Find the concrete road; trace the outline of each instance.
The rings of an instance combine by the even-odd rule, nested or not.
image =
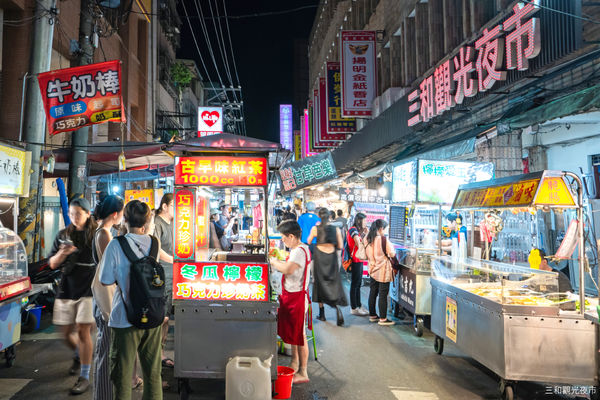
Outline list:
[[[328,321],[315,321],[318,361],[314,360],[311,346],[309,365],[310,382],[293,387],[292,400],[385,400],[498,399],[498,383],[495,376],[478,363],[466,357],[452,344],[446,343],[443,356],[437,355],[433,350],[433,335],[427,331],[423,337],[419,338],[413,335],[411,321],[399,321],[394,327],[384,327],[369,322],[368,318],[349,315],[349,308],[345,309],[346,327],[337,327],[335,323],[335,311],[330,308],[326,310]],[[11,368],[5,368],[3,361],[0,365],[0,400],[49,400],[71,398],[68,393],[76,379],[67,375],[72,356],[46,317],[42,331],[22,336],[22,342],[18,345],[15,365]],[[192,381],[192,399],[224,399],[224,381]],[[531,399],[576,398],[545,393],[549,390],[544,385],[520,383],[517,387],[518,399]],[[177,384],[172,375],[172,369],[164,369],[164,376],[172,387],[164,392],[164,399],[178,399]],[[291,357],[279,355],[279,365],[287,365]],[[83,400],[93,399],[89,392],[75,398]],[[141,399],[141,391],[134,391],[133,399]],[[367,291],[363,288],[363,298],[367,299]],[[168,345],[172,349],[172,340]]]

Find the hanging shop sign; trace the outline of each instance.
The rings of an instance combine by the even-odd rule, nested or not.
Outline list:
[[[227,186],[263,186],[267,184],[267,179],[268,167],[266,158],[252,157],[206,156],[200,156],[196,157],[175,157],[175,185],[196,185],[226,187]]]
[[[475,209],[502,208],[506,207],[513,208],[541,207],[545,206],[561,208],[574,208],[577,203],[561,173],[556,171],[544,171],[542,172],[496,180],[461,186],[456,194],[453,206],[456,209]]]
[[[173,299],[182,300],[202,300],[243,301],[268,301],[269,296],[268,283],[268,264],[262,263],[208,262],[187,263],[183,262],[175,262],[173,266]]]
[[[373,100],[376,96],[377,80],[376,55],[376,31],[341,31],[341,58],[342,100],[342,117],[370,117],[372,114],[371,108]]]
[[[199,196],[196,201],[196,249],[205,249],[209,247],[209,220],[210,216],[208,206],[209,208],[209,201],[205,197]]]
[[[288,193],[322,182],[332,179],[337,177],[337,172],[330,152],[317,155],[284,165],[279,169],[279,173],[282,183],[283,188],[282,193]]]
[[[301,131],[299,130],[295,130],[293,134],[293,146],[294,156],[296,161],[301,159],[302,157],[302,140]],[[301,118],[301,124],[303,123],[302,116]]]
[[[494,165],[490,163],[421,160],[416,160],[411,162],[399,165],[394,167],[392,176],[393,184],[393,201],[399,203],[414,202],[438,204],[452,204],[457,190],[460,185],[467,183],[489,180],[494,177]]]
[[[223,111],[222,107],[198,107],[198,137],[204,137],[223,133]]]
[[[370,189],[348,188],[339,188],[339,192],[340,200],[345,201],[350,201],[370,203],[385,204],[390,204],[390,200],[389,196],[381,196],[377,190]]]
[[[539,55],[541,48],[541,36],[540,19],[532,17],[540,10],[540,0],[534,0],[526,2],[519,2],[513,8],[513,14],[503,22],[491,28],[484,29],[482,35],[471,44],[460,48],[457,55],[439,64],[432,74],[424,78],[417,89],[408,94],[409,111],[412,115],[408,120],[408,127],[426,122],[463,103],[464,99],[492,89],[497,82],[506,80],[507,72],[511,70],[524,71],[529,68],[529,61]]]
[[[0,195],[28,196],[29,192],[30,176],[29,171],[31,167],[31,152],[22,150],[8,146],[0,145]]]
[[[341,79],[340,62],[327,62],[327,74],[326,81],[327,91],[327,130],[329,133],[348,132],[356,132],[356,119],[352,118],[343,118],[341,108]]]
[[[156,208],[155,194],[154,189],[145,189],[143,190],[125,190],[124,194],[124,198],[125,202],[129,202],[133,200],[138,200],[146,204],[152,209]]]
[[[302,149],[302,159],[315,155],[316,153],[311,150],[311,134],[310,123],[309,108],[304,110],[303,117],[301,117],[301,127]],[[312,107],[312,101],[308,101],[308,107]]]
[[[293,149],[293,139],[292,110],[292,105],[288,104],[280,104],[279,110],[280,120],[280,143],[284,149],[292,151]]]
[[[192,189],[176,189],[174,195],[175,212],[174,217],[174,260],[189,260],[194,259],[195,253],[195,244],[194,235],[195,229],[194,225],[195,205],[195,191]]]
[[[328,112],[329,112],[327,96],[327,89],[326,78],[319,78],[319,100],[320,130],[319,141],[323,142],[328,141],[334,141],[336,148],[340,143],[340,141],[346,141],[346,133],[330,133],[329,131],[328,118],[329,120]]]
[[[126,122],[123,108],[121,92],[121,65],[119,60],[105,62],[45,72],[38,75],[38,81],[46,114],[48,130],[50,135],[78,129],[82,127],[112,121]]]
[[[326,129],[326,121],[324,113],[326,112],[326,107],[321,98],[320,86],[321,78],[318,81],[317,89],[313,91],[313,103],[312,112],[310,115],[313,130],[311,135],[313,152],[323,152],[335,147],[339,143],[335,141],[324,140],[322,131]]]

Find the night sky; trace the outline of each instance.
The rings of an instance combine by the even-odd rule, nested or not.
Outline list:
[[[285,11],[307,6],[314,6],[300,10],[283,14],[238,18],[229,18],[232,43],[243,93],[247,135],[254,137],[279,142],[279,104],[293,102],[293,41],[297,38],[308,38],[316,12],[318,0],[195,0],[202,8],[217,64],[225,85],[229,86],[221,55],[216,44],[215,28],[211,16],[209,4],[213,6],[214,15],[216,15],[216,8],[215,4],[219,4],[220,15],[223,15],[223,1],[225,1],[229,17]],[[177,53],[177,57],[195,59],[202,74],[206,75],[191,34],[181,3],[178,10],[182,16],[181,47]],[[199,20],[192,16],[190,20],[211,80],[218,83],[218,79]],[[183,0],[190,16],[198,15],[193,1]],[[224,30],[226,49],[229,53],[229,45],[227,35]],[[235,82],[235,74],[230,60],[231,73]],[[223,30],[226,22],[221,19]]]

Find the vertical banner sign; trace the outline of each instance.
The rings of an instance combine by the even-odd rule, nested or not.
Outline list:
[[[268,166],[266,158],[250,157],[212,156],[204,157],[175,157],[174,180],[176,185],[199,185],[220,187],[241,186],[263,186],[267,185],[267,180]]]
[[[304,114],[302,126],[303,127],[302,138],[302,159],[309,157],[315,154],[311,149],[310,126],[310,122],[309,109],[305,109]],[[312,106],[312,102],[309,100],[309,107]]]
[[[337,147],[340,143],[339,142],[346,140],[346,133],[328,133],[328,115],[327,92],[326,78],[319,78],[319,118],[320,130],[318,138],[321,143],[332,141],[333,147]]]
[[[174,225],[174,256],[175,260],[193,260],[195,255],[194,238],[195,193],[193,189],[176,189],[174,197],[175,204]]]
[[[324,78],[319,78],[318,83],[317,90],[314,90],[313,106],[312,110],[313,112],[311,116],[312,120],[313,132],[311,136],[313,145],[314,152],[324,152],[331,148],[336,147],[337,143],[336,141],[327,141],[322,137],[323,131],[327,136],[326,130],[325,111],[326,113],[325,96],[321,99],[321,91],[321,87],[325,90]],[[320,84],[323,79],[323,85]]]
[[[196,202],[196,247],[199,249],[205,249],[209,247],[208,237],[209,233],[208,226],[209,221],[207,220],[210,218],[208,208],[208,201],[205,197],[199,196]]]
[[[327,62],[327,76],[326,80],[327,92],[327,130],[329,133],[352,132],[356,132],[356,120],[353,118],[343,118],[341,110],[342,101],[341,100],[341,79],[340,62]]]
[[[280,104],[279,110],[280,112],[280,143],[282,146],[284,148],[291,151],[293,150],[292,131],[293,133],[292,118],[292,105],[288,104]]]
[[[288,193],[325,181],[332,179],[337,177],[337,172],[330,152],[317,155],[298,161],[284,165],[279,170],[279,172],[283,187],[282,193]]]
[[[121,66],[119,60],[45,72],[38,75],[38,81],[45,109],[49,134],[54,135],[58,133],[75,130],[85,126],[112,121],[125,122],[121,93]]]
[[[308,101],[307,131],[308,141],[308,150],[310,154],[317,154],[326,150],[322,148],[317,148],[315,143],[316,133],[315,121],[316,117],[315,114],[315,110],[316,104],[315,106],[316,93],[312,100]]]
[[[223,133],[223,117],[222,107],[198,107],[198,137],[204,137],[218,134]]]
[[[293,141],[294,147],[293,145],[295,160],[297,161],[301,159],[302,157],[302,148],[301,135],[299,130],[295,130],[293,134]]]
[[[341,68],[342,90],[342,117],[370,117],[372,114],[371,109],[372,101],[376,97],[377,79],[376,59],[375,55],[376,49],[376,31],[342,31],[341,42]]]

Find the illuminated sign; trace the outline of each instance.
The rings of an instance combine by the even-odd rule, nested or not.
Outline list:
[[[198,107],[198,137],[203,137],[223,133],[223,114],[222,107]]]
[[[329,149],[337,146],[338,142],[334,141],[325,140],[323,134],[323,130],[327,136],[326,129],[326,119],[324,114],[326,111],[326,105],[324,104],[325,98],[324,93],[322,97],[320,90],[322,86],[325,91],[325,85],[324,78],[319,78],[317,81],[317,89],[313,91],[313,97],[312,106],[309,111],[312,132],[310,136],[311,142],[311,151],[318,153],[326,151]]]
[[[194,227],[195,192],[191,189],[176,189],[174,196],[175,213],[174,214],[174,258],[177,260],[186,260],[193,259],[195,254]]]
[[[371,108],[373,99],[376,97],[377,79],[376,56],[376,31],[341,31],[341,64],[342,96],[342,116],[347,117],[360,116],[358,117],[372,116]]]
[[[259,301],[269,301],[268,264],[262,263],[210,262],[189,263],[181,262],[175,262],[173,266],[173,299],[184,300]]]
[[[279,172],[283,188],[282,193],[291,192],[337,177],[337,172],[330,152],[325,153],[302,159],[302,160],[286,164],[279,169]]]
[[[541,32],[539,18],[531,17],[540,10],[540,0],[533,0],[528,2],[519,2],[513,8],[513,14],[502,23],[492,28],[486,28],[473,45],[468,45],[460,48],[457,55],[437,66],[433,73],[422,80],[418,88],[408,94],[409,112],[414,115],[408,119],[408,126],[413,126],[443,114],[458,104],[462,104],[465,98],[473,97],[479,93],[490,90],[496,82],[506,80],[507,70],[526,71],[529,67],[528,61],[538,56],[541,49]]]
[[[327,62],[327,75],[326,79],[327,93],[327,130],[329,133],[346,132],[356,132],[356,119],[352,118],[343,118],[341,110],[341,79],[340,62]],[[345,140],[344,136],[341,140]]]
[[[152,209],[156,208],[155,195],[154,189],[145,189],[143,190],[125,190],[124,194],[124,198],[125,202],[129,202],[133,200],[138,200],[146,204]]]
[[[280,143],[284,149],[293,150],[292,135],[293,130],[292,121],[292,105],[286,104],[280,104]]]
[[[196,248],[201,249],[208,248],[209,243],[208,240],[208,227],[209,221],[208,200],[204,197],[198,196],[196,203]]]
[[[300,131],[296,130],[295,129],[293,136],[294,152],[294,156],[296,161],[301,159],[302,157],[302,139]],[[301,123],[303,122],[301,116]]]
[[[27,196],[29,191],[29,179],[30,175],[29,172],[31,164],[31,152],[26,151],[8,146],[0,145],[0,165],[4,168],[0,168],[0,194],[7,195]]]
[[[212,156],[202,157],[175,157],[175,185],[182,185],[225,186],[263,186],[267,184],[267,180],[268,166],[266,158],[248,157],[222,157]]]
[[[301,130],[302,152],[302,158],[309,157],[317,153],[312,152],[310,148],[310,129],[309,125],[310,123],[309,114],[309,110],[305,109],[302,117],[301,118]]]

